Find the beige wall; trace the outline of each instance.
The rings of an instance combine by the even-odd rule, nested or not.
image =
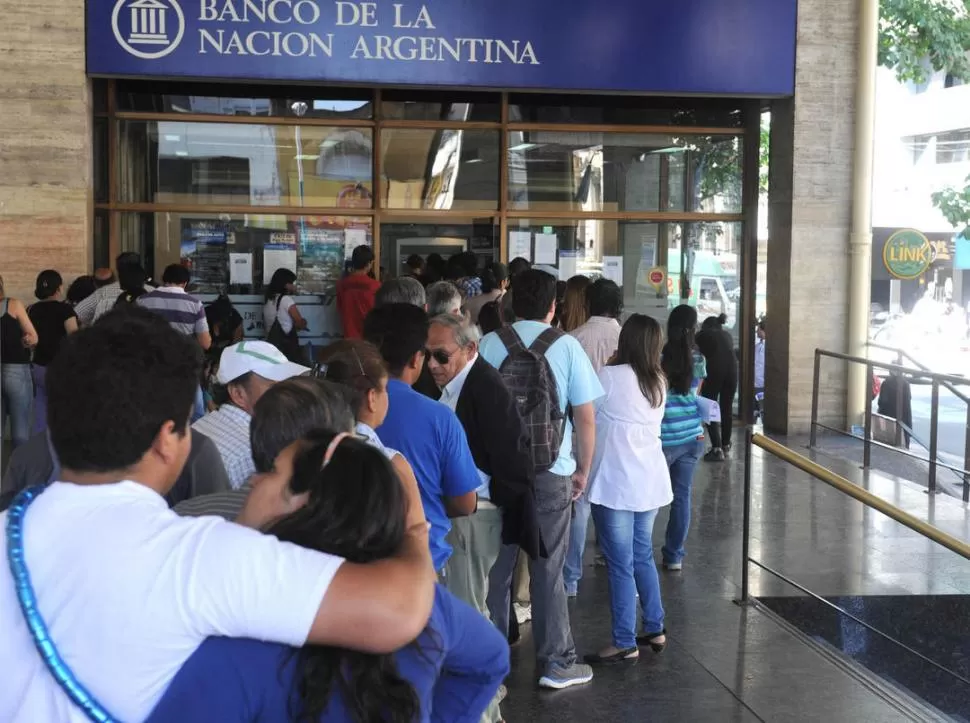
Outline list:
[[[766,424],[771,430],[794,434],[806,432],[810,423],[814,352],[816,348],[846,352],[849,294],[849,235],[851,226],[857,34],[858,30],[857,3],[846,0],[800,0],[798,8],[798,41],[796,65],[796,91],[794,99],[776,102],[772,108],[772,131],[767,270]],[[845,420],[846,371],[843,365],[832,360],[823,363],[820,390],[820,421],[841,427]]]
[[[91,264],[89,206],[91,187],[91,127],[88,86],[84,71],[84,4],[82,0],[36,0],[32,2],[0,0],[0,143],[0,271],[9,294],[31,300],[36,274],[45,268],[57,268],[68,280],[89,270]]]

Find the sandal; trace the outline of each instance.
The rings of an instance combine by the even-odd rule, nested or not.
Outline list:
[[[639,653],[638,648],[621,649],[613,654],[605,656],[599,653],[589,654],[584,657],[584,661],[588,664],[592,665],[605,664],[610,664],[633,661],[639,658]]]
[[[641,635],[636,638],[638,646],[649,646],[654,653],[658,654],[663,652],[667,645],[666,636],[668,632],[664,628],[661,632],[657,633]],[[655,642],[661,637],[665,638],[663,642]]]

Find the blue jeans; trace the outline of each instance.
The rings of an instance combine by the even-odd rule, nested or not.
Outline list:
[[[653,552],[652,533],[658,510],[642,512],[621,511],[598,505],[592,505],[592,514],[597,530],[600,547],[606,560],[611,606],[613,646],[622,650],[636,648],[637,592],[640,598],[644,633],[648,635],[659,634],[664,630],[664,610],[662,605],[658,573]]]
[[[33,394],[33,385],[31,373],[31,366],[27,364],[1,364],[0,369],[0,436],[7,416],[10,420],[12,445],[14,449],[26,442],[30,435],[30,419]]]
[[[590,515],[590,505],[586,493],[573,503],[573,514],[570,524],[568,548],[563,569],[563,579],[567,594],[575,592],[583,572],[583,560],[587,536],[588,523]]]
[[[685,555],[685,544],[688,534],[691,517],[691,498],[694,473],[697,464],[704,451],[704,440],[697,440],[674,447],[665,447],[663,451],[669,468],[674,498],[672,503],[667,527],[665,544],[662,549],[663,560],[665,564],[681,563]]]

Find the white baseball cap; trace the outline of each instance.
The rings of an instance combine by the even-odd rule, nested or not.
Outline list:
[[[309,368],[291,362],[272,344],[262,341],[243,341],[228,347],[222,352],[217,379],[219,383],[224,385],[248,373],[253,373],[275,382],[279,382],[310,372]]]

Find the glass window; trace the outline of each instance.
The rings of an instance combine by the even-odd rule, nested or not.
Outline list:
[[[473,209],[494,210],[498,208],[499,186],[499,131],[449,129],[444,130],[385,128],[381,134],[383,207],[395,209]]]
[[[177,121],[120,121],[119,126],[118,170],[121,202],[136,202],[350,208],[370,208],[372,204],[372,131],[366,128],[200,123]]]
[[[479,93],[447,92],[395,91],[389,90],[382,93],[381,111],[384,118],[398,120],[470,121],[489,122],[499,122],[501,113],[500,98],[494,94]]]
[[[725,327],[737,340],[741,298],[740,275],[740,254],[743,224],[735,222],[693,222],[676,226],[666,239],[669,301],[670,308],[683,303],[696,307],[700,321],[712,316],[727,315],[728,320]]]
[[[732,100],[680,100],[665,98],[642,98],[612,95],[606,103],[603,96],[577,96],[512,93],[510,97],[509,122],[540,123],[630,125],[664,125],[739,128],[743,126],[740,104]]]
[[[426,219],[397,218],[382,221],[380,229],[381,241],[381,264],[387,276],[400,276],[406,272],[405,263],[409,256],[416,254],[425,259],[436,253],[446,260],[452,255],[466,251],[473,251],[479,259],[479,267],[483,268],[486,262],[499,259],[498,222],[491,217],[430,221]]]
[[[543,131],[514,131],[509,133],[508,166],[509,208],[515,210],[614,212],[693,211],[717,213],[738,213],[741,209],[741,139],[736,136],[675,136],[659,134]]]
[[[735,336],[741,295],[739,255],[742,223],[661,223],[646,221],[591,220],[509,220],[508,225],[508,258],[524,257],[563,280],[578,274],[594,277],[606,276],[623,286],[626,313],[646,313],[664,323],[670,310],[683,302],[696,306],[701,319],[723,313],[728,315],[727,327]],[[662,270],[661,278],[650,272]]]
[[[110,268],[112,265],[110,258],[109,213],[107,210],[97,209],[94,212],[92,232],[93,232],[93,246],[94,268]]]
[[[96,203],[109,202],[109,185],[108,178],[109,165],[108,154],[109,140],[108,136],[109,122],[106,118],[97,118],[93,118],[93,176],[94,198]]]
[[[372,90],[331,89],[325,94],[309,93],[306,88],[280,88],[274,97],[265,97],[260,92],[248,93],[242,90],[238,93],[228,93],[228,85],[153,83],[149,85],[134,81],[117,81],[118,110],[124,112],[145,112],[266,117],[272,116],[322,118],[370,119],[373,115]]]
[[[158,279],[168,264],[183,263],[190,268],[192,275],[191,291],[201,294],[228,291],[235,294],[260,293],[276,268],[289,267],[295,269],[299,294],[331,294],[344,269],[348,251],[361,244],[372,245],[372,224],[369,218],[342,216],[295,216],[223,213],[218,215],[192,212],[121,213],[120,237],[122,250],[138,251],[146,261],[146,268]]]

